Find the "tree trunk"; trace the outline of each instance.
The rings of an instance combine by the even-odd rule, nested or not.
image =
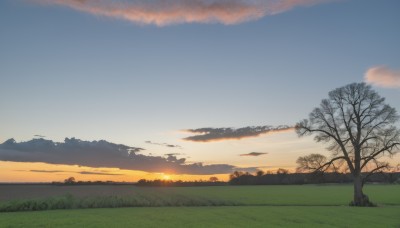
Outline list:
[[[357,206],[362,207],[367,206],[375,206],[369,200],[368,196],[364,194],[363,195],[362,187],[363,189],[362,179],[360,175],[355,175],[354,178],[354,197],[352,203],[351,201],[351,206]]]
[[[357,174],[354,178],[354,195],[353,202],[354,206],[362,206],[363,204],[363,198],[362,184],[361,177],[358,175]]]

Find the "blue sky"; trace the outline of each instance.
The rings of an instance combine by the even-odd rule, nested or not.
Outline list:
[[[295,158],[305,152],[299,149],[303,146],[320,150],[324,146],[316,145],[309,139],[298,139],[295,134],[286,133],[254,139],[205,144],[181,141],[185,134],[179,130],[207,127],[239,127],[266,125],[292,125],[304,118],[333,89],[350,83],[364,81],[364,75],[369,68],[384,65],[391,69],[400,69],[400,30],[398,26],[400,19],[400,2],[396,0],[350,0],[332,1],[310,6],[302,6],[274,15],[268,15],[258,19],[231,25],[217,23],[183,23],[162,25],[144,24],[82,12],[60,5],[47,5],[28,0],[5,0],[0,2],[0,107],[0,142],[13,137],[18,141],[30,140],[35,134],[41,134],[52,140],[63,141],[65,137],[74,137],[85,140],[96,140],[103,139],[132,146],[146,147],[148,153],[160,154],[172,150],[146,144],[145,140],[182,145],[183,149],[178,150],[196,162],[224,163],[247,166],[271,165],[270,158],[243,160],[237,154],[258,150],[283,150],[279,153],[295,154],[289,162],[275,160],[274,166],[294,165]],[[400,88],[373,87],[396,109],[400,110]],[[289,148],[285,142],[293,142]],[[282,146],[268,146],[274,143]]]

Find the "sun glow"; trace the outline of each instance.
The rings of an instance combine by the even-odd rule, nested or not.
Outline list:
[[[171,176],[164,174],[163,173],[162,179],[165,180],[171,180]]]

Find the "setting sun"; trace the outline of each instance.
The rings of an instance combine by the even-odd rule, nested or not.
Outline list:
[[[171,180],[171,176],[163,174],[162,179],[165,180]]]

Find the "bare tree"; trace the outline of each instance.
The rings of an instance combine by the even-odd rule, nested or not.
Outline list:
[[[298,172],[310,172],[308,171],[314,172],[319,171],[321,167],[325,164],[327,160],[326,156],[319,154],[310,154],[310,155],[299,157],[296,162],[298,166],[296,170]]]
[[[384,156],[391,156],[398,152],[400,143],[400,132],[394,125],[399,118],[395,109],[385,103],[385,99],[380,96],[369,86],[364,83],[353,83],[329,92],[329,99],[323,99],[319,107],[314,109],[310,114],[308,119],[303,120],[296,125],[296,131],[299,136],[311,135],[314,134],[316,142],[322,142],[329,143],[328,150],[331,151],[332,157],[324,162],[321,158],[309,168],[314,169],[314,171],[324,171],[333,166],[343,163],[346,168],[354,177],[354,197],[352,205],[357,206],[368,206],[372,205],[367,196],[363,194],[363,185],[370,175],[388,168],[389,164],[378,160]],[[305,164],[310,165],[307,161]],[[308,168],[304,166],[300,168]]]

